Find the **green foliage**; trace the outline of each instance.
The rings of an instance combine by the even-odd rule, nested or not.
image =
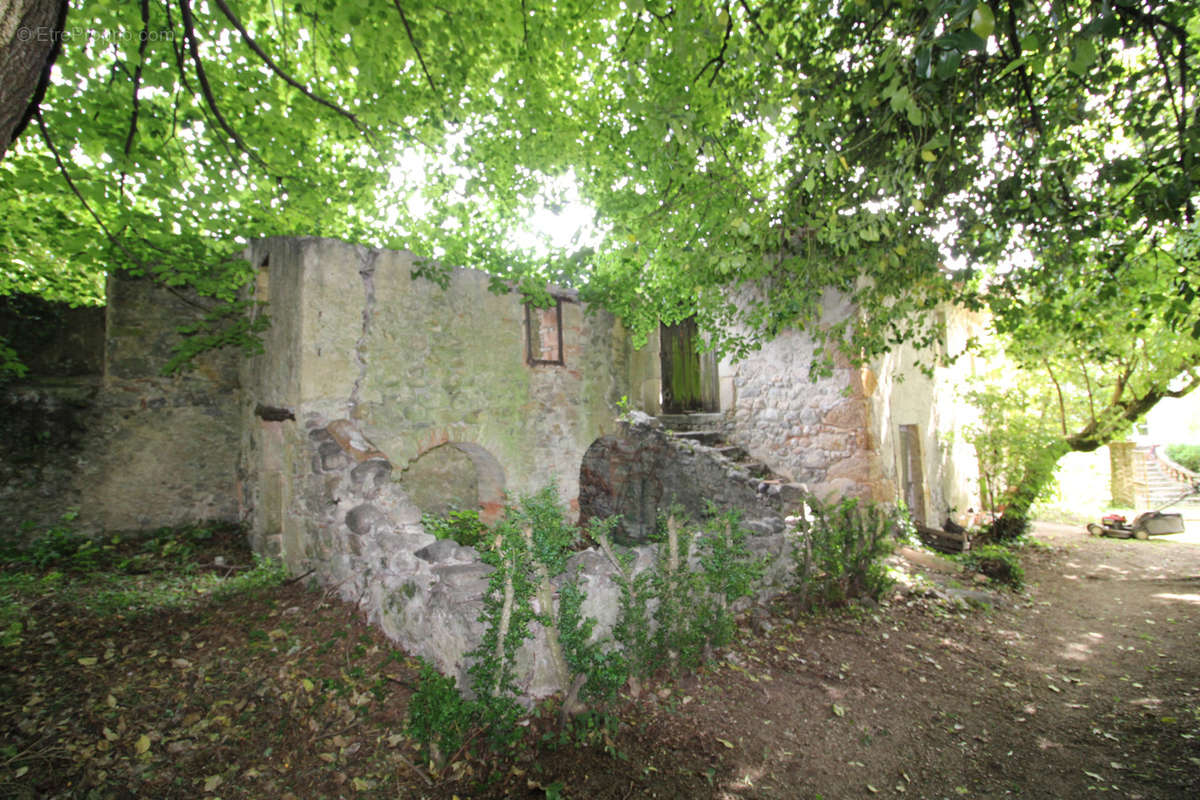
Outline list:
[[[23,542],[28,533],[11,533],[0,548],[0,558],[11,567],[41,571],[55,570],[73,573],[107,572],[137,574],[169,566],[187,571],[192,554],[219,531],[228,533],[227,526],[199,525],[161,528],[152,532],[129,535],[112,534],[90,535],[76,530],[72,524],[79,514],[73,510],[64,513],[60,522]]]
[[[999,545],[984,545],[973,548],[957,558],[970,570],[983,574],[995,581],[1009,586],[1015,590],[1020,590],[1024,584],[1024,571],[1017,554],[1007,547]]]
[[[1167,457],[1184,468],[1194,472],[1200,472],[1200,445],[1175,443],[1167,445],[1165,449]]]
[[[183,337],[182,341],[173,348],[172,354],[162,369],[163,375],[173,375],[184,371],[196,356],[207,351],[223,348],[235,348],[248,357],[264,352],[260,334],[270,327],[269,317],[260,310],[265,304],[252,301],[221,302],[195,323],[181,327],[177,330]]]
[[[465,699],[460,693],[455,678],[441,675],[437,668],[420,658],[417,690],[410,697],[405,731],[418,744],[422,760],[440,767],[463,746],[475,725],[479,710],[473,702]]]
[[[619,572],[614,578],[620,590],[620,611],[612,634],[621,645],[631,675],[644,678],[665,667],[677,673],[697,668],[714,649],[729,643],[734,632],[733,604],[751,594],[765,567],[764,561],[755,558],[746,547],[746,533],[736,512],[720,513],[711,507],[704,527],[698,531],[681,524],[682,510],[672,508],[654,536],[659,540],[659,555],[653,568],[634,574],[631,553],[617,551],[605,536],[599,537],[603,549]]]
[[[676,670],[695,668],[711,648],[728,643],[734,632],[732,605],[750,594],[765,565],[751,555],[737,515],[712,513],[702,531],[686,530],[669,514],[656,568],[633,575],[632,553],[614,549],[610,536],[618,520],[593,521],[588,533],[618,570],[614,579],[621,590],[620,612],[611,639],[595,639],[595,620],[583,614],[586,596],[577,574],[564,574],[568,558],[579,538],[579,530],[566,522],[566,513],[553,485],[509,505],[503,520],[491,529],[483,559],[494,567],[480,618],[485,630],[479,645],[467,655],[472,701],[462,699],[453,680],[440,677],[425,665],[408,729],[435,767],[446,766],[446,759],[475,740],[498,749],[510,747],[520,739],[515,663],[517,650],[532,634],[529,626],[536,621],[546,629],[548,645],[564,682],[573,688],[564,702],[563,723],[583,736],[603,736],[607,707],[630,676],[646,676],[667,665]]]
[[[899,513],[879,505],[847,497],[835,504],[825,504],[814,498],[805,498],[806,511],[797,522],[796,533],[799,538],[794,554],[797,564],[797,579],[802,602],[823,605],[841,605],[853,598],[863,596],[876,599],[892,585],[880,560],[892,549],[891,537]]]
[[[455,509],[442,516],[427,514],[422,515],[422,524],[426,532],[440,539],[450,539],[463,546],[478,547],[484,544],[489,528],[480,520],[478,511],[473,509],[459,510]]]
[[[532,636],[531,623],[538,621],[557,635],[557,621],[564,618],[568,624],[565,649],[578,669],[604,664],[603,658],[585,644],[594,621],[584,619],[578,612],[583,600],[567,591],[568,601],[556,616],[549,603],[543,603],[543,614],[534,611],[534,600],[540,590],[546,594],[550,578],[561,574],[578,532],[566,522],[565,511],[553,485],[509,505],[504,518],[488,532],[481,556],[493,569],[480,618],[485,630],[479,645],[467,655],[472,701],[462,701],[452,683],[439,677],[422,697],[421,718],[409,725],[425,753],[432,756],[437,766],[443,766],[443,759],[452,755],[448,742],[462,742],[467,730],[481,737],[491,747],[504,750],[519,741],[522,731],[517,724],[522,712],[516,698],[521,694],[515,683],[515,656],[524,642]],[[438,729],[438,720],[449,720],[448,741]],[[598,677],[594,686],[603,687],[603,677]],[[460,517],[470,523],[470,514]]]
[[[28,372],[28,367],[22,363],[16,351],[9,345],[4,337],[0,336],[0,386],[14,378],[23,378]]]
[[[962,434],[975,451],[980,475],[980,493],[984,509],[1000,512],[1005,508],[1036,462],[1054,447],[1061,438],[1059,412],[1050,387],[1038,383],[1023,371],[1011,367],[989,381],[984,379],[964,394],[964,399],[978,410],[978,421],[965,427]],[[1048,482],[1039,488],[1038,496],[1051,486]],[[1052,463],[1050,475],[1055,471]]]
[[[574,575],[559,590],[557,628],[567,666],[573,675],[587,676],[580,697],[592,704],[603,706],[615,702],[619,689],[628,681],[629,665],[626,655],[616,648],[612,641],[591,641],[596,619],[583,616],[582,605],[587,596],[578,584],[578,576]]]
[[[652,635],[650,605],[654,594],[652,586],[653,572],[649,570],[634,573],[634,553],[616,548],[611,541],[610,530],[594,530],[594,535],[617,572],[612,578],[620,591],[618,616],[613,629],[613,637],[620,644],[631,675],[642,676],[650,674],[657,668],[661,654],[657,649]]]
[[[1122,286],[1145,296],[1137,315],[1200,339],[1195,248],[1198,141],[1187,115],[1196,106],[1200,29],[1193,3],[1060,2],[989,5],[975,0],[840,4],[837,12],[795,0],[724,4],[679,0],[667,10],[642,2],[531,1],[526,13],[467,0],[404,8],[379,0],[346,5],[300,0],[286,7],[250,0],[236,4],[150,4],[92,3],[72,13],[72,25],[111,35],[71,37],[65,44],[37,119],[0,164],[0,294],[25,289],[62,297],[97,299],[103,273],[123,266],[229,301],[250,270],[235,257],[246,240],[271,235],[324,235],[427,253],[443,265],[477,265],[528,289],[549,280],[579,285],[641,335],[697,312],[721,349],[740,352],[792,325],[867,359],[901,340],[930,345],[937,337],[927,315],[939,299],[954,298],[1011,319],[1029,318],[1075,342],[1086,341],[1080,318],[1140,324],[1124,314]],[[577,197],[596,209],[597,229],[565,243],[515,233],[531,214],[556,215]],[[830,287],[851,295],[863,313],[822,325],[821,299]],[[735,305],[730,286],[758,287],[763,302]],[[1164,282],[1147,282],[1136,261],[1158,260]],[[1078,289],[1078,313],[1062,317],[1056,304]],[[948,276],[943,248],[969,266]]]
[[[161,529],[145,535],[120,536],[113,534],[86,536],[70,527],[74,514],[69,511],[60,523],[26,541],[6,541],[0,559],[5,569],[0,574],[0,643],[15,646],[23,639],[24,617],[31,604],[48,602],[69,607],[77,614],[130,617],[143,613],[158,613],[170,608],[188,608],[209,600],[219,601],[240,595],[252,594],[280,585],[289,575],[283,562],[255,556],[253,566],[231,565],[213,570],[213,564],[200,564],[201,551],[221,550],[226,537],[241,536],[237,528],[199,525]]]

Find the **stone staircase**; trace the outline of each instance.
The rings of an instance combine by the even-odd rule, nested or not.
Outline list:
[[[1179,500],[1190,489],[1186,474],[1181,474],[1179,470],[1170,469],[1163,459],[1163,454],[1157,453],[1155,447],[1138,447],[1139,452],[1143,455],[1145,466],[1145,488],[1148,508],[1156,509],[1169,503],[1172,504],[1163,511],[1188,512],[1200,512],[1200,496],[1195,495]]]
[[[769,466],[751,456],[744,448],[728,441],[724,432],[725,422],[724,415],[717,413],[664,414],[657,417],[663,426],[674,439],[705,448],[714,456],[727,463],[732,473],[758,483],[758,492],[772,496],[780,494],[785,510],[791,511],[797,508],[806,491],[805,487],[773,472]]]

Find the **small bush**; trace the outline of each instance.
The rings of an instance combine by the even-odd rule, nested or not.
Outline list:
[[[452,510],[444,516],[426,514],[422,515],[422,523],[426,531],[439,539],[450,539],[463,546],[479,547],[489,529],[481,520],[477,510]]]
[[[439,769],[462,747],[475,724],[478,708],[459,693],[455,679],[441,674],[429,663],[421,658],[419,670],[419,685],[409,702],[406,731],[416,742],[423,760]]]
[[[1200,444],[1187,444],[1175,443],[1166,446],[1165,451],[1168,458],[1183,467],[1193,472],[1200,472]]]
[[[1024,572],[1016,554],[1007,548],[997,545],[984,545],[967,552],[960,557],[960,561],[969,569],[984,575],[997,582],[1010,586],[1017,591],[1024,586]]]
[[[808,512],[798,522],[796,532],[801,539],[795,551],[797,562],[797,575],[802,602],[834,606],[843,604],[855,597],[879,598],[890,586],[892,582],[880,561],[892,551],[892,535],[896,527],[899,512],[852,498],[846,498],[834,505],[827,505],[809,497],[806,502]]]

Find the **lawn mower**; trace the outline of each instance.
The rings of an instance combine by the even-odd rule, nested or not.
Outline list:
[[[1182,513],[1162,513],[1161,509],[1167,508],[1193,495],[1200,494],[1200,481],[1195,481],[1184,494],[1153,510],[1138,514],[1131,523],[1123,515],[1111,514],[1102,517],[1100,523],[1089,523],[1086,528],[1091,535],[1116,538],[1145,540],[1152,536],[1182,533],[1185,529]]]

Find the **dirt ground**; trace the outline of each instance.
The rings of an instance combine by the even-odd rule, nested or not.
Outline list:
[[[729,662],[678,686],[642,714],[629,738],[642,744],[620,775],[567,773],[572,797],[852,798],[873,796],[1077,798],[1102,793],[1131,798],[1200,798],[1200,545],[1163,537],[1144,542],[1091,538],[1075,527],[1041,526],[1036,537],[1050,546],[1026,555],[1027,591],[991,609],[952,614],[925,600],[896,598],[877,610],[780,625],[765,636],[744,643]]]
[[[561,738],[551,710],[530,720],[526,743],[511,759],[463,758],[439,775],[420,763],[401,731],[415,667],[350,607],[298,583],[196,607],[96,617],[49,595],[33,603],[24,642],[0,652],[0,797],[398,798],[853,798],[872,797],[955,798],[1200,797],[1200,544],[1159,538],[1147,542],[1095,539],[1076,528],[1043,526],[1037,537],[1048,544],[1025,551],[1026,592],[1000,593],[993,607],[964,610],[919,593],[891,593],[883,604],[815,616],[793,615],[784,606],[747,624],[740,641],[697,675],[649,686],[619,707],[620,727],[581,746]],[[246,557],[224,542],[224,559]],[[958,575],[964,589],[981,588]]]

